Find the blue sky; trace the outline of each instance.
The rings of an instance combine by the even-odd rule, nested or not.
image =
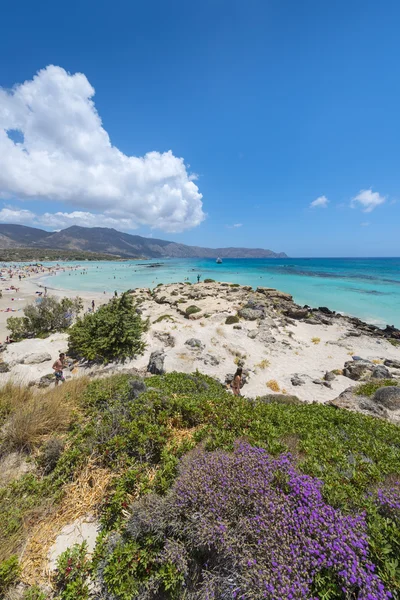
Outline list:
[[[400,6],[397,2],[356,1],[206,0],[199,2],[178,1],[43,1],[39,3],[20,1],[8,4],[0,35],[0,87],[0,219],[54,229],[74,224],[109,225],[136,233],[198,245],[266,247],[295,256],[399,256],[400,190],[399,168]]]

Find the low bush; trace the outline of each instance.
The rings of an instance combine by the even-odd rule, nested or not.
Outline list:
[[[39,587],[35,585],[30,587],[23,592],[22,600],[47,600],[47,596],[45,592],[42,591]]]
[[[143,353],[145,345],[141,338],[145,325],[140,316],[135,310],[132,295],[125,293],[119,297],[115,297],[107,304],[103,305],[94,313],[88,313],[71,327],[69,334],[69,353],[90,360],[106,363],[116,359],[123,360]]]
[[[187,316],[189,316],[196,313],[201,312],[201,309],[198,307],[194,305],[190,305],[190,306],[186,308],[185,312]]]
[[[58,559],[57,564],[57,569],[55,581],[60,600],[75,600],[79,598],[83,600],[89,597],[89,586],[90,562],[87,557],[87,546],[85,541],[81,544],[77,544],[63,552]]]
[[[59,299],[51,296],[38,299],[36,303],[25,306],[23,310],[24,317],[10,317],[7,321],[7,326],[13,339],[18,340],[29,337],[36,337],[56,332],[64,331],[70,327],[83,307],[82,300],[78,297],[74,299],[66,298]]]
[[[205,280],[204,278],[204,283],[214,283],[215,281],[215,280],[210,278],[206,278]]]
[[[230,284],[230,287],[233,288],[239,288],[240,286],[240,284],[234,283]]]
[[[231,324],[235,324],[239,322],[240,320],[238,316],[236,315],[231,315],[227,317],[225,321],[225,324],[229,325]]]
[[[64,449],[64,445],[63,441],[58,438],[50,438],[45,444],[40,459],[40,463],[42,467],[45,474],[48,474],[52,472],[56,466],[59,459]]]
[[[7,559],[0,562],[0,597],[4,597],[4,594],[8,589],[10,587],[18,581],[20,573],[20,570],[18,558],[16,555],[12,555]]]
[[[391,379],[386,380],[380,379],[373,379],[356,387],[355,392],[358,395],[373,396],[379,388],[383,387],[398,386],[398,381]]]
[[[183,462],[178,478],[166,497],[148,496],[132,506],[132,514],[125,531],[125,537],[106,559],[103,578],[107,593],[115,594],[117,598],[155,599],[184,597],[201,600],[212,598],[265,598],[269,600],[299,598],[323,597],[328,584],[333,598],[366,598],[384,600],[392,597],[385,588],[368,556],[368,536],[365,515],[345,515],[325,503],[321,492],[323,484],[320,480],[299,473],[288,455],[273,459],[265,450],[239,442],[232,453],[196,451]]]
[[[165,314],[160,316],[152,323],[155,324],[159,323],[165,320],[167,320],[171,322],[175,322],[175,320],[172,315],[168,314]]]
[[[275,392],[279,392],[280,391],[280,387],[277,381],[275,380],[269,380],[266,384],[266,386]]]

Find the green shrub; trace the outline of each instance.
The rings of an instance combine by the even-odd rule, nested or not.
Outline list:
[[[23,597],[22,595],[22,600],[46,600],[47,598],[46,594],[37,586],[33,586],[24,591]]]
[[[204,278],[204,283],[214,283],[215,281],[215,280],[210,278],[206,278],[205,280]]]
[[[358,395],[370,396],[374,395],[377,390],[382,387],[397,386],[397,381],[391,379],[387,380],[378,379],[378,380],[374,379],[367,382],[358,386],[354,392]]]
[[[236,288],[240,287],[240,284],[234,283],[229,285],[231,286],[230,287],[232,288]]]
[[[231,324],[235,324],[239,322],[240,320],[238,316],[236,315],[231,315],[226,318],[225,323],[226,324],[230,325]]]
[[[90,563],[87,557],[87,546],[85,541],[81,544],[77,544],[63,552],[58,559],[57,563],[56,584],[60,600],[76,600],[77,598],[84,599],[88,598],[89,590],[88,579],[90,571]]]
[[[0,597],[3,597],[3,595],[7,590],[10,586],[17,582],[20,574],[20,569],[17,555],[11,555],[8,559],[1,562],[0,565]]]
[[[32,336],[36,337],[51,334],[49,333],[64,331],[71,325],[83,307],[81,299],[77,297],[76,299],[64,298],[60,300],[51,296],[42,298],[39,303],[32,303],[23,308],[24,317],[10,317],[7,321],[7,326],[13,339],[18,340]]]
[[[194,305],[189,305],[191,306],[187,307],[185,311],[187,316],[189,316],[196,313],[201,312],[201,309],[198,307]]]
[[[102,306],[94,313],[88,313],[71,327],[69,338],[69,352],[73,355],[79,356],[89,360],[94,360],[105,363],[117,359],[125,359],[143,353],[145,345],[141,338],[144,328],[144,324],[140,316],[135,310],[132,296],[124,292],[121,297],[115,297],[109,303]]]
[[[172,315],[168,314],[164,314],[157,318],[153,323],[154,324],[159,323],[165,320],[168,320],[172,322],[175,322],[175,320]]]

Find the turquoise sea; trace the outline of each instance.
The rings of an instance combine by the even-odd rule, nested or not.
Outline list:
[[[74,272],[62,272],[54,276],[43,278],[42,282],[49,287],[81,291],[111,292],[115,290],[119,292],[136,287],[153,287],[160,283],[183,281],[186,277],[194,284],[199,273],[202,279],[208,278],[254,286],[273,287],[292,294],[296,303],[314,306],[327,306],[331,309],[355,316],[380,326],[388,324],[400,327],[400,258],[300,258],[279,259],[224,259],[222,264],[216,264],[215,259],[164,259],[144,261],[106,262],[86,262]],[[70,265],[77,263],[64,263]]]

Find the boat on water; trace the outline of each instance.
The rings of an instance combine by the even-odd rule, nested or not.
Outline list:
[[[218,264],[222,264],[223,261],[222,260],[219,256],[216,260],[217,265]]]

